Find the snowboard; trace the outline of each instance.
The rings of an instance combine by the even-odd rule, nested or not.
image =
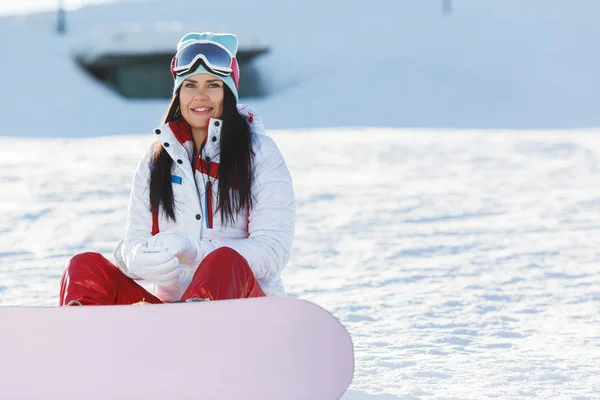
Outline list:
[[[5,399],[95,400],[142,399],[180,400],[193,399],[330,400],[339,399],[351,383],[354,371],[354,355],[351,337],[341,323],[326,310],[308,301],[286,297],[268,297],[247,299],[150,305],[45,307],[0,307],[0,392]]]

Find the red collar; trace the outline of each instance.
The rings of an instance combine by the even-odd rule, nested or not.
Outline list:
[[[190,125],[186,121],[182,118],[175,121],[171,121],[168,123],[170,128],[179,142],[183,145],[188,141],[193,141]]]

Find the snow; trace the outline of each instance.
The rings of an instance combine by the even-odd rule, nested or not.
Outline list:
[[[0,305],[57,305],[61,271],[69,258],[80,251],[97,251],[112,259],[112,251],[122,236],[132,173],[167,105],[164,101],[125,101],[81,72],[70,60],[74,52],[86,50],[92,55],[111,45],[111,35],[125,34],[123,49],[164,48],[180,29],[241,31],[247,44],[269,45],[272,51],[258,62],[273,95],[264,99],[243,99],[257,109],[283,153],[293,176],[298,208],[297,229],[293,255],[283,275],[290,295],[312,301],[331,311],[347,327],[355,343],[356,374],[344,400],[569,398],[578,400],[600,398],[600,274],[599,270],[600,134],[600,55],[594,50],[600,33],[598,1],[518,0],[489,1],[455,0],[452,16],[442,16],[440,1],[424,0],[249,2],[132,1],[82,8],[69,14],[67,38],[50,35],[53,15],[45,13],[0,18],[0,113]],[[40,63],[27,63],[33,45]]]

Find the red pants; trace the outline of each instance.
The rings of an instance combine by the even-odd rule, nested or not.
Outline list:
[[[115,265],[98,253],[87,252],[76,255],[68,262],[62,277],[59,305],[66,305],[73,301],[79,302],[83,305],[118,305],[131,304],[143,301],[156,304],[163,302],[133,280],[125,276]],[[241,255],[231,248],[224,247],[211,252],[200,264],[189,286],[182,297],[182,301],[193,298],[207,298],[211,300],[218,300],[265,296],[254,276],[246,260]]]

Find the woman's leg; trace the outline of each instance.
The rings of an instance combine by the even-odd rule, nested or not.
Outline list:
[[[256,280],[245,258],[233,249],[226,247],[222,247],[210,253],[200,264],[189,286],[182,296],[182,301],[197,298],[207,298],[211,300],[219,300],[254,297],[261,297],[266,296]]]
[[[154,304],[162,302],[134,281],[123,274],[114,264],[98,253],[87,252],[76,255],[68,262],[62,277],[59,306],[74,304],[87,305],[104,305],[131,304],[143,301]]]

